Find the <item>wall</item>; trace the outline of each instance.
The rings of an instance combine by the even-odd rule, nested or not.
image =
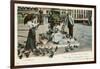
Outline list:
[[[10,0],[1,0],[0,3],[0,69],[9,69],[10,63],[10,59],[9,61],[10,57]],[[57,69],[98,69],[100,66],[99,67],[100,63],[100,49],[99,51],[100,47],[99,45],[100,38],[99,34],[100,35],[99,29],[100,29],[99,25],[100,27],[100,12],[99,14],[100,10],[100,0],[34,0],[34,1],[49,2],[62,3],[81,4],[96,5],[97,7],[97,64],[91,64],[77,65],[60,66],[50,67],[35,68],[33,69],[54,69],[52,68]]]

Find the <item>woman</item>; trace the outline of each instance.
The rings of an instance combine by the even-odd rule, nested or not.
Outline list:
[[[36,41],[35,36],[36,38],[36,31],[35,33],[37,26],[40,24],[37,24],[37,22],[36,18],[33,14],[29,14],[25,17],[24,22],[24,24],[27,24],[29,28],[28,36],[27,39],[25,49],[26,50],[30,51],[31,49],[32,53],[36,48]]]

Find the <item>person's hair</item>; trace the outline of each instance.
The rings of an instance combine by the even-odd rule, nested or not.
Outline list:
[[[67,13],[67,16],[69,16],[69,13]]]
[[[55,28],[54,32],[57,33],[58,32],[58,28]]]
[[[27,22],[33,20],[36,16],[33,14],[28,14],[24,19],[24,24],[27,24]]]

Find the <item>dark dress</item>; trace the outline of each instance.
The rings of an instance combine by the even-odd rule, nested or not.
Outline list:
[[[30,29],[29,30],[28,35],[26,43],[26,45],[25,49],[27,50],[31,50],[33,53],[33,49],[36,49],[36,42],[35,35],[36,37],[35,27],[34,27]]]
[[[73,38],[73,26],[70,22],[68,18],[68,24],[69,32],[69,36]]]

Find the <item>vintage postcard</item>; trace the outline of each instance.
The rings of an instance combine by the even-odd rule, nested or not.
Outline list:
[[[14,57],[14,66],[20,66],[18,67],[25,66],[30,66],[30,65],[34,67],[36,65],[43,65],[58,64],[58,65],[62,63],[63,65],[65,62],[66,66],[68,64],[74,63],[95,62],[95,38],[95,24],[96,26],[95,17],[96,17],[95,13],[95,6],[88,6],[82,5],[84,6],[72,5],[71,7],[71,5],[65,6],[60,4],[54,5],[44,3],[34,3],[34,2],[30,4],[31,3],[24,3],[16,2],[18,3],[14,3],[13,12],[14,10],[13,20],[14,18],[14,31],[14,51],[13,55]]]

